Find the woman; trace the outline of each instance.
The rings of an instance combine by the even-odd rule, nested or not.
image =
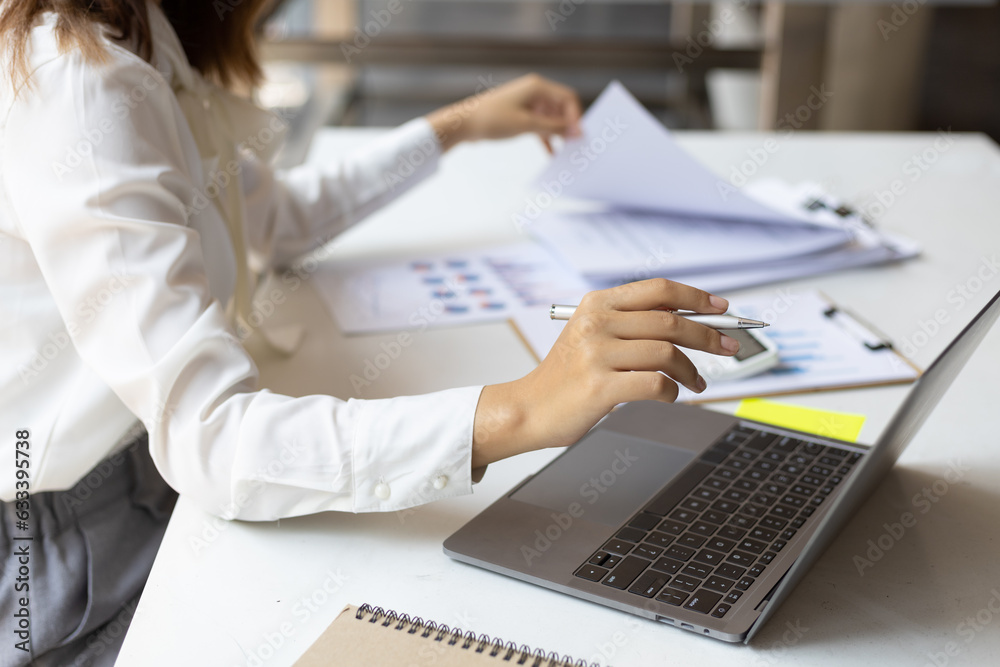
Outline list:
[[[548,357],[531,374],[510,383],[383,400],[340,400],[331,396],[285,397],[258,388],[256,369],[241,343],[256,270],[285,265],[432,174],[438,155],[459,142],[536,132],[544,139],[578,132],[579,107],[572,90],[532,75],[401,126],[336,166],[275,173],[266,161],[279,142],[281,123],[225,90],[226,85],[257,80],[250,30],[261,2],[226,3],[125,0],[6,0],[0,15],[4,74],[0,136],[0,408],[3,439],[15,440],[14,464],[0,478],[3,617],[15,619],[16,643],[3,642],[3,664],[111,664],[158,544],[177,489],[212,514],[248,520],[271,520],[322,511],[387,511],[466,493],[488,463],[525,451],[573,443],[620,401],[675,399],[678,382],[699,392],[706,384],[676,345],[722,354],[736,353],[736,341],[664,310],[726,311],[725,299],[660,279],[588,294]],[[429,155],[402,183],[385,178],[415,149]]]

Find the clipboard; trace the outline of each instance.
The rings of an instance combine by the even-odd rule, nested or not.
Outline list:
[[[700,395],[681,387],[677,401],[695,404],[731,400],[910,383],[918,377],[922,370],[897,351],[888,338],[871,325],[816,290],[793,292],[782,300],[776,299],[774,289],[732,299],[730,311],[741,315],[770,322],[771,326],[764,333],[779,344],[779,367],[756,376],[723,383],[714,383],[708,378],[709,387]],[[549,321],[546,311],[517,313],[509,322],[516,334],[538,361],[545,356],[557,338],[564,324]]]

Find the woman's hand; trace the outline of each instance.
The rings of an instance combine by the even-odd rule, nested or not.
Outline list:
[[[552,152],[550,136],[579,136],[580,105],[576,93],[570,88],[534,74],[529,74],[507,83],[478,93],[471,97],[431,113],[427,117],[435,131],[443,151],[462,141],[508,138],[526,132],[535,132],[541,137],[547,149]]]
[[[473,445],[473,468],[522,452],[574,443],[618,403],[641,400],[675,401],[679,383],[699,393],[707,386],[691,361],[679,349],[683,347],[731,357],[740,349],[737,341],[717,331],[664,310],[673,309],[715,314],[726,312],[728,301],[695,288],[663,279],[652,279],[587,294],[543,362],[525,377],[509,383],[484,387],[477,409]]]

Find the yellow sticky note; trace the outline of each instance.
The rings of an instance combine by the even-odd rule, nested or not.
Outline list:
[[[794,429],[826,437],[855,442],[866,419],[864,415],[822,410],[774,402],[762,399],[753,398],[742,400],[735,414],[739,417],[755,420],[778,426]]]

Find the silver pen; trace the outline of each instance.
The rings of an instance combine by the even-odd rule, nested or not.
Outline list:
[[[678,316],[714,329],[746,329],[759,328],[771,326],[767,323],[747,318],[723,314],[719,315],[687,312],[666,311],[671,312]],[[557,320],[569,320],[578,306],[553,304],[550,308],[550,319]]]

